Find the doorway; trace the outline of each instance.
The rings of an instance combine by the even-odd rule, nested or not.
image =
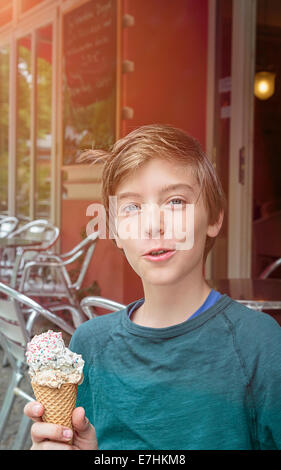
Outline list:
[[[273,88],[270,96],[261,94],[255,97],[254,108],[254,164],[253,171],[254,175],[253,182],[253,226],[252,277],[258,277],[269,264],[281,257],[281,135],[280,131],[281,113],[281,60],[280,56],[281,42],[281,0],[257,0],[256,31],[255,73],[264,72],[268,74],[267,79],[272,81]],[[269,276],[273,278],[281,278],[281,268],[279,267]],[[266,81],[263,85],[266,89]]]
[[[210,0],[209,29],[211,35],[211,41],[209,35],[209,47],[207,125],[207,150],[222,182],[228,204],[223,227],[217,239],[207,264],[207,278],[217,279],[228,278],[251,278],[252,251],[253,173],[253,137],[255,57],[256,0],[234,0]]]

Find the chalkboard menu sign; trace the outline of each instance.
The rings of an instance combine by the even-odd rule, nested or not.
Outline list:
[[[64,14],[63,23],[63,153],[63,165],[70,165],[75,164],[82,149],[89,148],[108,148],[115,141],[116,96],[116,0],[91,0]]]

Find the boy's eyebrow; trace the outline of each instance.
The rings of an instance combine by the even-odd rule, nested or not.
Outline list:
[[[194,189],[190,185],[183,183],[180,183],[176,184],[166,185],[159,190],[160,194],[163,194],[169,192],[167,191],[176,190],[188,190],[192,192],[194,195]],[[132,192],[123,192],[125,193],[121,193],[118,195],[118,199],[121,200],[130,197],[138,197],[142,196],[138,193]]]

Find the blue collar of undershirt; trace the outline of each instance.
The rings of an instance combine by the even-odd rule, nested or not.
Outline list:
[[[206,310],[216,303],[218,299],[223,295],[213,289],[212,289],[209,294],[207,298],[197,311],[194,312],[189,318],[189,320],[195,317],[201,313],[202,312]],[[135,302],[130,309],[128,313],[128,317],[130,318],[131,314],[144,303],[145,298],[142,298]]]

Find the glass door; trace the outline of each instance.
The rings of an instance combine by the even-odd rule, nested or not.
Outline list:
[[[208,106],[209,112],[207,122],[208,150],[212,155],[212,161],[222,182],[228,205],[223,225],[212,251],[208,277],[213,279],[234,278],[251,278],[252,226],[253,151],[254,66],[255,48],[255,34],[256,0],[216,0],[210,3],[210,23],[212,27],[212,52],[209,57],[209,76],[213,82],[209,85],[208,94]]]

